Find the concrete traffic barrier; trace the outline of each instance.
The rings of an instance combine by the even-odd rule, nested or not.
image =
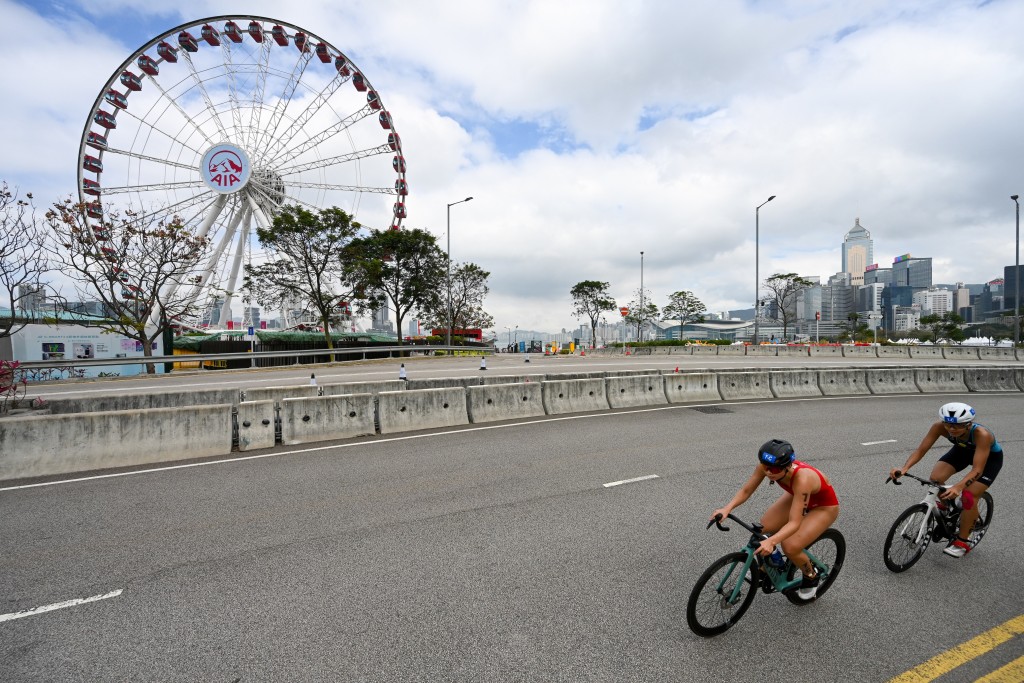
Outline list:
[[[943,349],[943,359],[974,360],[979,360],[978,350],[976,347],[958,346],[944,346]]]
[[[283,400],[291,398],[306,398],[315,397],[320,395],[320,387],[313,385],[295,385],[291,386],[263,387],[247,388],[242,391],[243,400],[248,401],[257,401],[272,400],[279,404]]]
[[[1016,358],[1013,348],[1005,347],[998,347],[980,346],[977,347],[980,360],[1015,360]]]
[[[920,391],[914,379],[913,370],[908,368],[886,368],[882,369],[866,369],[866,374],[868,386],[872,394],[919,393]],[[890,347],[878,347],[882,348],[892,348]]]
[[[921,393],[966,393],[968,388],[964,380],[964,371],[959,368],[914,368],[915,381]]]
[[[652,355],[669,355],[671,347],[669,346],[657,346],[652,348]]]
[[[843,357],[843,347],[838,345],[814,345],[809,347],[809,356],[820,357],[824,356],[829,357]]]
[[[789,345],[785,346],[781,346],[777,347],[777,355],[781,356],[794,357],[792,356],[804,357],[809,356],[809,352],[810,346],[806,345]]]
[[[719,345],[691,345],[691,355],[697,356],[698,355],[718,355]]]
[[[488,375],[480,378],[480,385],[508,384],[527,383],[540,383],[546,378],[545,374],[540,373],[536,374],[504,375]]]
[[[907,346],[889,345],[883,345],[876,347],[877,357],[882,358],[897,357],[901,358],[905,357],[909,357],[909,352]]]
[[[544,375],[544,381],[559,381],[585,379],[603,379],[607,373],[603,371],[597,371],[593,372],[569,373],[548,373]]]
[[[605,371],[603,374],[605,378],[616,377],[621,377],[640,376],[661,374],[659,370],[655,368],[650,368],[646,369],[624,370],[617,370]]]
[[[449,387],[443,388],[408,390],[397,392],[383,392],[377,395],[379,424],[381,434],[464,425],[469,423],[465,388]]]
[[[384,391],[400,391],[406,389],[407,382],[396,379],[394,380],[386,380],[359,382],[350,382],[321,385],[321,396],[336,396],[350,394],[378,394]]]
[[[672,346],[670,355],[693,355],[693,351],[694,345],[686,344],[688,345]]]
[[[818,385],[823,395],[829,396],[840,395],[865,395],[871,393],[867,381],[865,370],[828,369],[818,371]]]
[[[468,422],[475,424],[505,420],[537,417],[545,415],[542,393],[542,382],[533,381],[528,383],[498,383],[466,388]]]
[[[768,371],[718,372],[718,386],[719,392],[724,400],[755,399],[768,399],[773,398],[769,382]]]
[[[273,447],[276,442],[276,415],[275,402],[271,400],[252,402],[241,402],[237,408],[236,422],[238,431],[238,451],[246,451]]]
[[[368,393],[308,398],[285,398],[280,404],[281,437],[283,445],[289,445],[357,437],[375,434],[374,417],[374,395]]]
[[[659,374],[650,374],[631,376],[610,376],[605,379],[608,404],[612,408],[618,408],[635,407],[667,404],[663,377]]]
[[[969,366],[963,368],[964,381],[970,392],[989,391],[1021,391],[1023,387],[1018,387],[1015,377],[1016,369],[1007,367],[975,367]]]
[[[143,465],[193,458],[228,455],[232,447],[232,404],[84,413],[62,415],[14,416],[0,420],[0,480],[5,480]]]
[[[1015,369],[1015,380],[1018,387],[1021,391],[1024,391],[1024,368],[1019,369]]]
[[[672,373],[664,375],[665,394],[669,403],[677,403],[721,401],[722,397],[718,390],[718,375],[712,371],[702,372]]]
[[[822,392],[818,385],[818,372],[814,370],[785,370],[779,371],[773,370],[768,372],[770,391],[774,397],[779,398],[814,396],[821,396]]]
[[[549,380],[542,383],[542,396],[545,413],[549,415],[605,410],[609,409],[610,405],[607,398],[605,380],[601,379]]]
[[[743,348],[745,356],[777,356],[779,347],[766,345],[745,345]]]
[[[943,356],[941,346],[931,346],[911,345],[909,348],[909,354],[911,358],[942,358]]]
[[[842,355],[845,357],[851,357],[862,358],[864,357],[877,358],[877,347],[871,346],[849,345],[844,345],[842,348]]]
[[[239,404],[240,400],[239,390],[235,389],[201,389],[196,391],[144,392],[116,394],[101,396],[47,399],[47,404],[51,414],[69,414],[89,412],[102,412],[124,410],[141,410],[157,408],[169,408],[199,405]]]
[[[744,345],[722,345],[717,347],[718,352],[717,355],[722,356],[741,356],[746,354],[745,347]]]
[[[464,389],[469,386],[479,386],[481,378],[477,376],[471,377],[432,378],[418,379],[410,379],[405,382],[406,386],[406,390],[416,390],[446,388],[460,388]]]

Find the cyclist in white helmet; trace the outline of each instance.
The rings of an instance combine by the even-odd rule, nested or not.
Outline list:
[[[973,504],[993,483],[1003,464],[1003,450],[990,429],[974,422],[975,410],[965,403],[953,402],[941,406],[939,413],[940,420],[933,423],[917,448],[910,454],[902,468],[893,468],[889,474],[895,481],[921,459],[941,436],[953,443],[952,448],[942,456],[932,469],[930,479],[943,484],[954,474],[970,467],[969,472],[961,481],[949,487],[940,497],[951,502],[966,491],[971,495],[964,496],[958,536],[944,551],[947,555],[959,558],[967,554],[972,548],[969,535],[978,515],[977,509]]]

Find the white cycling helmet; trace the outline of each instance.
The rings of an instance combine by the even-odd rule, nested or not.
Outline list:
[[[952,402],[944,405],[940,408],[939,415],[943,422],[953,424],[964,424],[973,422],[975,411],[970,405],[959,402]]]

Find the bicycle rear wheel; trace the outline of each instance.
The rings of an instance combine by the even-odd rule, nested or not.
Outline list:
[[[690,594],[687,606],[687,622],[693,632],[703,637],[710,637],[723,633],[736,623],[748,609],[756,594],[759,583],[759,570],[756,564],[751,564],[749,570],[744,571],[747,553],[735,552],[722,557],[710,566],[699,578]]]
[[[800,598],[796,590],[787,590],[784,594],[791,603],[801,605],[811,602],[821,597],[830,587],[842,569],[845,558],[846,546],[845,539],[839,531],[833,528],[828,528],[804,550],[809,553],[826,567],[826,574],[821,580],[814,596],[809,599]],[[786,577],[791,581],[795,576],[797,569],[792,563]]]
[[[884,560],[887,567],[892,572],[899,573],[905,571],[911,567],[921,558],[931,541],[931,531],[935,522],[929,518],[928,507],[921,502],[905,510],[896,520],[891,527],[886,538],[884,546]],[[927,520],[928,530],[918,542],[921,527]]]

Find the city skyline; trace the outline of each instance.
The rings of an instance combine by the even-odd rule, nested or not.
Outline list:
[[[296,24],[344,49],[373,81],[401,133],[409,180],[407,227],[425,228],[446,243],[446,205],[471,195],[475,201],[451,209],[451,255],[455,262],[474,262],[492,274],[485,306],[500,331],[507,325],[555,331],[574,326],[569,289],[580,280],[608,281],[617,303],[627,302],[641,283],[640,251],[644,251],[643,285],[661,303],[674,291],[691,290],[713,311],[743,310],[754,306],[755,208],[770,195],[778,197],[759,212],[760,273],[795,272],[827,279],[842,268],[842,237],[858,217],[871,233],[880,265],[904,253],[932,257],[936,282],[989,282],[1014,261],[1013,195],[1024,186],[1019,163],[1024,141],[1016,132],[1024,105],[1015,77],[1024,67],[1024,50],[1014,29],[1024,24],[1024,5],[1008,2],[835,3],[655,2],[628,11],[610,0],[581,3],[439,3],[430,7],[398,2],[352,3],[309,2],[286,10],[267,0],[253,0],[248,11]],[[0,55],[11,67],[0,74],[0,88],[15,96],[0,118],[9,135],[0,176],[23,193],[31,191],[40,210],[74,191],[78,147],[89,110],[104,84],[131,53],[180,23],[231,12],[236,7],[220,0],[189,1],[158,7],[124,0],[0,2],[9,31]],[[40,46],[73,46],[74,64],[55,70]],[[357,217],[373,227],[383,227],[383,216]],[[489,29],[497,24],[510,28],[500,37]]]

